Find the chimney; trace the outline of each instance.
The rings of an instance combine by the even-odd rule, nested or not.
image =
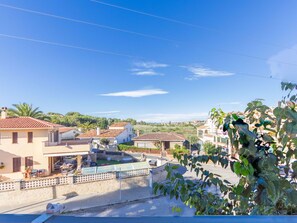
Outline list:
[[[138,138],[140,135],[140,130],[136,130],[136,134]]]
[[[7,107],[2,107],[1,112],[1,119],[6,119],[7,117]]]
[[[100,134],[100,128],[98,126],[96,130],[96,135],[99,136]]]

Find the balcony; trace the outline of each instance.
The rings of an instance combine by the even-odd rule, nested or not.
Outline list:
[[[84,155],[89,153],[91,148],[90,141],[88,140],[66,140],[68,141],[56,142],[51,142],[45,141],[43,144],[43,155],[52,157],[55,156],[60,156],[79,155]]]

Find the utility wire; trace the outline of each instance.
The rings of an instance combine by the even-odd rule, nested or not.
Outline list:
[[[144,59],[144,58],[136,56],[108,51],[99,50],[91,48],[88,48],[77,46],[66,44],[59,43],[55,42],[47,41],[36,39],[19,36],[11,35],[0,33],[0,37],[9,38],[19,40],[27,41],[44,44],[56,46],[69,48],[86,51],[103,54],[106,54],[116,56],[132,58],[137,59]],[[247,76],[251,77],[260,78],[272,79],[281,80],[281,79],[270,76],[272,75],[265,76],[253,74],[244,73],[238,72],[234,72],[236,77],[238,75],[243,76]]]
[[[212,29],[206,27],[193,24],[177,20],[161,16],[160,16],[153,14],[148,13],[141,11],[136,10],[124,7],[112,4],[106,3],[101,1],[93,0],[89,0],[92,2],[98,3],[104,5],[116,8],[128,11],[139,14],[155,18],[167,21],[174,23],[175,23],[192,27],[203,29],[216,32],[216,30]]]
[[[151,17],[156,18],[162,20],[168,21],[174,23],[184,25],[191,27],[202,29],[214,32],[218,34],[225,35],[225,33],[220,31],[216,29],[209,28],[204,26],[197,25],[185,22],[179,20],[173,19],[167,17],[159,16],[154,14],[148,13],[142,11],[136,10],[129,8],[124,7],[117,5],[111,4],[97,0],[91,0],[89,1],[93,2],[107,6],[123,10]],[[257,40],[260,44],[264,45],[268,45],[276,47],[278,47],[289,48],[278,44],[269,42],[265,41],[266,42]],[[297,50],[295,49],[287,49],[289,50],[296,51],[297,53]],[[256,41],[251,38],[249,38],[253,41]]]
[[[24,37],[12,35],[8,35],[6,34],[0,33],[0,37],[4,37],[9,38],[21,40],[28,41],[45,44],[57,46],[71,48],[81,50],[88,51],[96,53],[106,54],[111,55],[124,57],[133,58],[140,58],[138,57],[126,54],[123,54],[115,52],[101,50],[97,50],[97,49],[83,47],[72,45],[60,43],[47,41],[36,39]]]
[[[11,6],[12,5],[2,4],[0,2],[0,7],[3,7],[21,11],[50,17],[58,19],[60,19],[72,22],[88,25],[93,26],[104,29],[107,29],[120,32],[136,35],[148,38],[154,39],[171,42],[176,43],[181,43],[178,41],[174,40],[156,36],[142,33],[132,31],[124,29],[117,28],[109,26],[99,24],[81,20],[71,18],[57,15],[43,12],[27,9],[19,7]]]
[[[156,36],[150,35],[145,34],[127,30],[115,28],[113,27],[102,25],[95,23],[70,18],[56,15],[54,14],[46,13],[38,11],[22,8],[9,5],[3,4],[0,3],[0,7],[4,7],[21,11],[50,17],[64,20],[83,24],[97,27],[105,29],[110,29],[110,30],[122,32],[136,35],[149,38],[167,41],[169,42],[180,43],[185,43],[174,40],[168,39]],[[245,57],[258,60],[267,61],[267,59],[265,58],[260,57],[241,53],[227,51],[225,50],[210,48],[207,49],[212,51],[224,53],[226,54],[238,56]],[[297,66],[297,64],[290,63],[282,61],[274,60],[270,60],[275,62],[284,64],[289,65]],[[111,5],[106,3],[95,1],[97,0],[90,0],[92,1],[104,4]]]

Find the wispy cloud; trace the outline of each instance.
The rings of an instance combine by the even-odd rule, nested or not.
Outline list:
[[[159,75],[163,75],[162,73],[158,73],[155,71],[150,69],[148,70],[142,70],[136,71],[134,70],[133,74],[140,76],[152,76]]]
[[[139,62],[134,62],[134,66],[144,68],[148,68],[146,69],[153,68],[162,68],[170,66],[168,64],[160,63],[153,61],[137,61]]]
[[[111,114],[120,113],[120,111],[100,111],[96,112],[92,112],[89,114],[104,114],[108,115]]]
[[[238,101],[234,101],[232,102],[225,102],[219,103],[216,105],[239,105],[242,103]]]
[[[133,67],[131,70],[134,75],[143,76],[149,76],[164,75],[164,74],[157,71],[156,69],[165,68],[169,66],[168,64],[160,63],[158,63],[154,61],[139,61],[133,63]]]
[[[173,121],[171,122],[185,121],[189,121],[199,119],[203,119],[207,118],[208,114],[207,112],[203,112],[201,113],[161,113],[145,114],[138,117],[137,120],[141,121],[140,120],[148,122],[166,122]]]
[[[181,66],[181,67],[186,69],[193,74],[185,79],[190,80],[194,80],[205,77],[217,77],[230,76],[234,75],[234,73],[225,71],[216,70],[209,68],[201,66]]]
[[[269,66],[271,74],[271,76],[275,78],[279,78],[285,81],[297,82],[297,44],[292,47],[287,49],[285,49],[270,57],[267,62]],[[287,63],[281,63],[278,61],[284,61]]]
[[[156,95],[168,94],[170,92],[165,91],[161,89],[147,89],[145,90],[141,90],[127,91],[117,92],[101,94],[99,95],[104,96],[121,97],[131,97],[135,98],[147,96]]]

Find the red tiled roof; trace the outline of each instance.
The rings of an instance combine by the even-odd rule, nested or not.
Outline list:
[[[9,117],[4,119],[0,119],[0,129],[32,129],[37,128],[48,129],[58,127],[63,127],[63,126],[34,118],[30,117],[13,117],[9,118]]]
[[[124,127],[128,124],[130,123],[127,122],[119,122],[115,123],[109,126],[112,127]]]
[[[113,138],[119,135],[126,130],[122,129],[109,129],[107,130],[100,130],[100,134],[98,137],[97,132],[97,130],[91,130],[86,132],[79,135],[78,138],[97,138],[95,137],[104,138]]]
[[[146,134],[133,138],[133,141],[139,140],[142,141],[185,141],[186,139],[183,135],[175,133],[171,133],[162,132],[158,133],[152,133]]]
[[[72,130],[76,130],[76,128],[70,127],[63,127],[59,128],[59,133],[64,133]]]

